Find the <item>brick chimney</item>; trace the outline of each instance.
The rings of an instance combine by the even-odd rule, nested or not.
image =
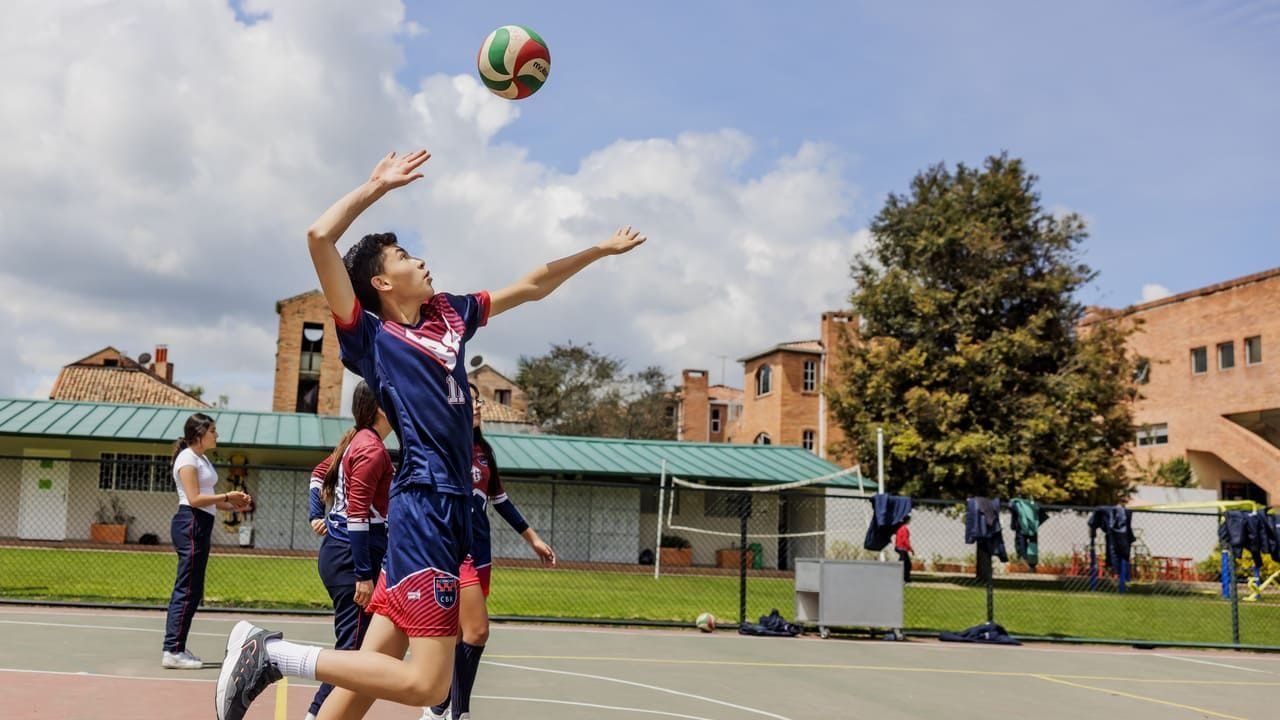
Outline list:
[[[821,314],[821,341],[823,352],[819,383],[822,392],[819,405],[819,434],[817,451],[819,456],[841,465],[851,465],[856,458],[848,452],[838,452],[846,440],[844,433],[833,417],[826,391],[827,384],[838,385],[841,380],[838,372],[840,357],[846,350],[849,343],[858,341],[857,328],[854,315],[843,311],[829,311]],[[833,447],[837,452],[832,453]]]
[[[710,437],[709,373],[705,370],[685,369],[682,373],[681,401],[677,440],[697,442],[708,442]]]
[[[157,345],[155,351],[150,369],[153,374],[169,382],[172,382],[173,376],[173,365],[167,361],[167,345]]]

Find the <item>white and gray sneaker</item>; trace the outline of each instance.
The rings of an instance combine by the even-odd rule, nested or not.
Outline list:
[[[428,706],[423,708],[423,712],[419,719],[420,720],[448,720],[449,718],[447,707],[440,713],[436,713],[432,707]]]
[[[215,702],[217,720],[241,720],[256,697],[267,687],[282,677],[281,673],[270,661],[265,646],[267,641],[281,638],[282,634],[257,627],[245,621],[239,621],[230,633],[226,647],[227,651],[223,661],[216,689]]]
[[[169,669],[180,669],[184,670],[201,669],[203,665],[202,661],[185,651],[175,653],[168,651],[164,651],[162,655],[162,667]]]

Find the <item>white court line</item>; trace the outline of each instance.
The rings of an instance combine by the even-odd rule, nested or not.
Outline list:
[[[1207,665],[1236,670],[1266,674],[1274,674],[1269,671],[1235,665],[1214,662],[1181,656],[1161,653],[1156,653],[1152,656],[1168,659]]]
[[[116,626],[30,621],[0,620],[0,625],[12,625],[33,626],[75,629],[134,632],[160,634],[164,633],[164,628],[156,628],[125,626]],[[190,631],[189,636],[213,637],[218,638],[226,638],[228,633],[219,633]],[[328,644],[291,638],[290,641],[299,644],[312,645],[324,648],[332,646]]]
[[[790,718],[754,708],[735,704],[725,701],[648,684],[605,676],[525,666],[498,662],[484,661],[486,664],[529,671],[572,676],[599,680],[638,687],[674,695],[690,698],[739,710],[747,711],[777,720],[791,720]]]
[[[473,695],[474,699],[567,705],[678,718],[682,720],[712,720],[704,717],[664,711],[606,705],[582,702],[539,698],[504,696]],[[183,678],[170,676],[160,677],[146,677],[83,672],[53,671],[6,668],[0,668],[0,673],[10,673],[99,678],[118,680],[131,680],[200,683],[215,683],[216,679]],[[318,684],[295,683],[291,682],[291,687],[319,688]]]
[[[692,720],[712,720],[704,717],[654,710],[571,701],[535,698],[479,695],[475,695],[474,698],[490,700],[556,704],[638,713],[655,715]]]
[[[100,678],[119,680],[130,680],[176,682],[201,683],[215,683],[217,678],[188,678],[173,676],[167,676],[161,677],[124,675],[84,672],[38,670],[15,668],[0,668],[0,673],[28,674]]]

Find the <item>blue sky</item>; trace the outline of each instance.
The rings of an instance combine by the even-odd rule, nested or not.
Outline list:
[[[1101,274],[1081,300],[1116,306],[1140,300],[1143,284],[1156,283],[1178,292],[1280,264],[1280,238],[1275,221],[1280,185],[1280,2],[885,3],[881,2],[742,3],[725,1],[644,3],[561,2],[535,10],[525,2],[410,3],[409,14],[429,30],[424,42],[408,43],[402,80],[430,72],[467,73],[486,27],[518,22],[541,32],[553,51],[552,80],[503,134],[545,163],[571,171],[583,155],[618,138],[669,136],[689,130],[740,129],[761,143],[760,153],[744,173],[807,140],[825,143],[845,163],[845,175],[865,193],[849,209],[850,226],[865,226],[888,192],[903,191],[912,175],[935,162],[975,164],[1002,149],[1025,160],[1039,178],[1045,206],[1070,208],[1088,217],[1091,232],[1084,259]]]
[[[1280,2],[960,3],[663,1],[641,5],[573,0],[553,3],[258,0],[144,4],[71,1],[17,4],[0,27],[0,137],[6,142],[0,185],[0,336],[0,396],[46,397],[60,367],[110,344],[135,356],[167,343],[178,381],[230,396],[233,408],[270,409],[277,337],[276,300],[312,289],[317,284],[301,238],[319,212],[365,177],[383,153],[426,146],[434,153],[423,180],[386,198],[360,218],[340,245],[367,232],[393,230],[431,265],[438,290],[498,289],[536,265],[598,242],[620,225],[633,224],[651,237],[643,248],[590,267],[547,300],[503,315],[470,346],[505,373],[558,342],[588,343],[636,368],[659,364],[675,381],[683,368],[709,369],[714,381],[743,382],[733,359],[784,341],[817,337],[820,314],[848,303],[850,259],[870,241],[866,228],[888,193],[905,191],[914,174],[936,163],[973,165],[1002,150],[1027,161],[1049,211],[1075,210],[1090,224],[1082,259],[1100,273],[1079,300],[1116,307],[1280,266],[1274,211],[1280,196]],[[494,97],[477,82],[475,54],[490,29],[511,23],[527,24],[547,39],[552,55],[551,79],[537,95],[517,103]]]

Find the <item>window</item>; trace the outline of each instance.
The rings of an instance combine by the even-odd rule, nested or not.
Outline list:
[[[1234,342],[1226,342],[1217,344],[1218,369],[1223,370],[1233,368],[1235,364],[1234,353]]]
[[[659,502],[659,489],[655,487],[645,487],[640,489],[640,513],[645,514],[657,514]],[[680,515],[680,498],[684,493],[668,488],[664,495],[664,505],[663,509],[664,517],[669,508],[674,515]]]
[[[802,445],[806,450],[813,451],[815,447],[815,432],[812,430],[804,430],[802,434]]]
[[[302,335],[299,371],[299,377],[314,378],[319,376],[321,370],[322,352],[322,345],[324,334],[323,326],[315,323],[304,323]]]
[[[711,433],[721,433],[721,408],[711,408]]]
[[[1267,492],[1250,481],[1228,480],[1224,479],[1220,485],[1220,496],[1222,500],[1251,500],[1265,505],[1268,501]]]
[[[742,403],[732,403],[729,407],[729,421],[733,422],[739,419],[742,413]]]
[[[772,444],[771,437],[766,432],[762,432],[757,435],[753,441],[753,444],[764,445],[768,445]]]
[[[104,490],[155,492],[169,492],[173,490],[171,457],[167,456],[155,456],[143,454],[116,453],[101,453],[98,488]]]
[[[1260,336],[1253,336],[1245,339],[1244,341],[1246,360],[1247,365],[1254,365],[1262,362],[1262,348]]]
[[[1207,348],[1203,346],[1191,349],[1191,364],[1193,374],[1202,374],[1207,372]]]
[[[751,499],[748,493],[717,491],[705,491],[704,496],[704,512],[707,517],[720,517],[739,518],[745,515],[749,516],[751,512]]]
[[[762,365],[756,372],[756,396],[768,394],[771,390],[771,369],[769,365]]]
[[[1159,445],[1166,445],[1169,441],[1167,424],[1161,423],[1162,424],[1147,425],[1138,429],[1136,439],[1136,444],[1141,447]]]
[[[812,392],[816,391],[817,385],[817,362],[813,360],[805,360],[803,367],[803,392]]]
[[[1147,384],[1150,380],[1150,360],[1144,357],[1139,359],[1135,365],[1133,379],[1136,384],[1143,385]]]
[[[494,389],[494,399],[497,404],[506,406],[510,406],[512,401],[512,391],[509,389]]]

